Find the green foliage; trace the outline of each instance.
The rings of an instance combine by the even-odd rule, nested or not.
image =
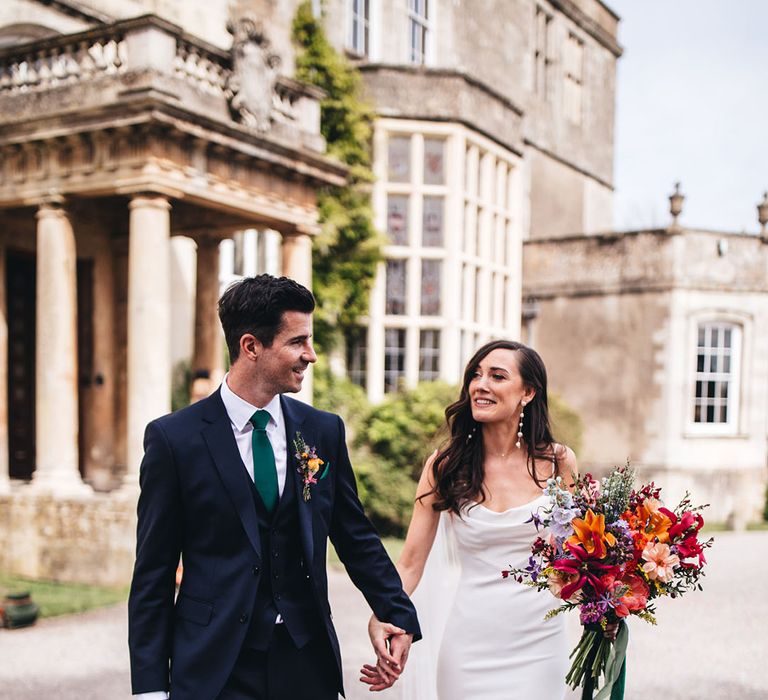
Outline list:
[[[446,406],[454,401],[458,395],[457,388],[442,382],[423,382],[413,389],[390,395],[380,404],[374,407],[362,423],[357,439],[368,446],[373,454],[410,474],[411,478],[416,479],[420,476],[424,462],[429,455],[439,445],[439,434],[445,424],[444,413]]]
[[[413,501],[415,486],[408,472],[395,463],[372,453],[368,445],[359,436],[362,423],[373,409],[363,389],[346,378],[332,373],[325,359],[322,355],[315,366],[313,376],[314,385],[313,390],[315,407],[342,415],[347,429],[347,441],[350,448],[350,457],[357,480],[359,496],[367,514],[382,535],[404,536]]]
[[[765,500],[765,504],[763,514],[763,520],[767,522],[768,522],[768,485],[766,488]]]
[[[325,90],[326,96],[321,102],[321,131],[327,143],[328,153],[349,166],[349,181],[345,187],[329,187],[318,194],[319,220],[322,232],[313,239],[313,288],[318,304],[315,314],[315,341],[321,352],[327,352],[340,343],[344,331],[353,327],[361,315],[367,313],[369,294],[382,253],[382,240],[373,225],[368,185],[373,179],[370,167],[373,112],[361,97],[361,82],[359,74],[329,43],[320,23],[313,16],[310,1],[299,5],[293,24],[293,38],[298,47],[296,66],[296,78]]]
[[[332,372],[324,355],[320,355],[313,369],[313,405],[319,409],[339,414],[345,422],[347,430],[347,443],[354,442],[354,437],[358,431],[361,418],[370,410],[370,403],[367,398],[365,391],[345,377],[337,375]]]
[[[172,412],[189,405],[190,401],[192,375],[190,362],[186,360],[181,360],[174,365],[172,376]]]
[[[551,393],[548,397],[548,403],[551,423],[555,440],[569,447],[578,455],[582,446],[583,424],[579,415],[558,396]]]
[[[354,452],[354,463],[359,495],[366,513],[381,534],[402,537],[406,532],[415,497],[416,485],[406,470],[363,449],[357,448]]]
[[[40,608],[40,617],[48,617],[76,613],[125,601],[128,594],[128,587],[111,587],[37,580],[0,572],[0,598],[9,593],[29,592],[33,600]]]

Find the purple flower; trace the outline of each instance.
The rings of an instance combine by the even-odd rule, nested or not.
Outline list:
[[[573,528],[571,524],[573,518],[581,516],[580,510],[573,508],[564,508],[557,505],[551,512],[549,527],[554,536],[560,540],[565,539],[573,534]]]
[[[601,600],[599,601],[586,603],[580,606],[580,621],[582,625],[598,623],[602,618],[607,610],[608,605],[606,601]]]
[[[531,556],[528,561],[528,565],[525,570],[529,572],[532,581],[536,582],[541,570],[540,564],[535,557]]]
[[[536,512],[532,512],[530,518],[524,522],[528,523],[532,522],[535,526],[538,532],[539,528],[544,526],[543,520],[540,515]]]

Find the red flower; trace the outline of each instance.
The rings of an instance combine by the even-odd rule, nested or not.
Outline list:
[[[675,544],[675,546],[682,561],[682,566],[686,568],[699,568],[707,562],[703,550],[702,544],[698,541],[695,533],[691,533],[683,540]],[[698,558],[698,566],[692,562],[684,561],[696,557]]]
[[[698,513],[695,514],[690,511],[685,511],[680,518],[671,511],[663,507],[659,509],[670,519],[672,524],[667,532],[672,543],[677,538],[686,535],[692,528],[694,531],[694,536],[701,529],[704,523],[702,516]]]
[[[562,588],[560,597],[564,600],[568,600],[587,583],[590,583],[598,596],[605,592],[605,587],[600,577],[609,573],[615,573],[619,570],[619,566],[610,566],[599,562],[594,553],[590,554],[580,545],[576,545],[566,542],[565,546],[574,559],[562,558],[554,561],[552,565],[555,569],[566,574],[579,576],[575,580]]]

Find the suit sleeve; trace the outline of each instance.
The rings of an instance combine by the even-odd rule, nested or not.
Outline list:
[[[147,426],[144,441],[145,454],[140,467],[140,492],[138,510],[136,558],[128,604],[129,624],[129,645],[133,694],[169,689],[169,665],[172,651],[175,577],[180,555],[182,536],[182,514],[178,474],[168,439],[160,424],[155,421]]]
[[[365,514],[359,499],[354,475],[348,454],[343,421],[337,417],[339,424],[338,460],[336,464],[336,492],[329,536],[352,581],[363,594],[377,618],[396,625],[414,635],[414,641],[422,637],[415,609],[402,587],[401,579],[383,546],[377,532]]]

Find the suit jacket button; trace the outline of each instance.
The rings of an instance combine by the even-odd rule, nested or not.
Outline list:
[[[259,567],[254,565],[252,568],[252,574],[255,576],[259,574]]]
[[[282,594],[278,593],[275,595],[275,599],[279,601],[280,599],[281,601],[281,595]]]
[[[247,622],[248,620],[248,616],[247,614],[243,614],[239,619],[239,623],[243,624]]]

